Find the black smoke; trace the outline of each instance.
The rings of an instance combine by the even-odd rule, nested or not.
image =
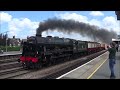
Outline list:
[[[73,32],[78,33],[83,36],[85,36],[89,37],[94,40],[98,40],[105,43],[110,43],[112,40],[112,38],[116,38],[117,36],[117,34],[113,31],[109,31],[105,29],[102,29],[96,26],[87,24],[85,23],[72,20],[66,20],[54,18],[53,19],[49,19],[39,24],[39,27],[37,29],[37,33],[35,34],[40,34],[45,31],[49,30],[53,30],[57,29],[58,31],[67,33],[69,34]]]

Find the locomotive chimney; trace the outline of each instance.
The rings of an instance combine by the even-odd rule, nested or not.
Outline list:
[[[42,37],[42,32],[37,30],[39,29],[37,27],[36,32],[36,36],[38,37]]]
[[[37,32],[36,36],[41,37],[42,37],[41,32],[39,35]]]

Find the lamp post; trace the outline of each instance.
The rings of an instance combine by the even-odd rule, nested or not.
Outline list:
[[[6,53],[7,51],[7,36],[6,37]],[[6,31],[6,36],[7,34],[7,32],[10,32],[8,31]]]
[[[6,38],[6,53],[7,51],[7,36]]]

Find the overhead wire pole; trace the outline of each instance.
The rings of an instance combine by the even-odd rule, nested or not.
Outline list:
[[[6,37],[6,53],[7,51],[7,36]],[[7,32],[10,32],[8,31],[6,31],[6,36],[7,34]]]

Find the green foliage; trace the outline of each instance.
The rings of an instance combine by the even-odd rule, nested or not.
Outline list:
[[[7,47],[7,51],[20,51],[20,48],[22,47],[18,46],[13,47],[7,46]],[[1,50],[2,50],[6,51],[6,47],[4,46],[0,46]]]

